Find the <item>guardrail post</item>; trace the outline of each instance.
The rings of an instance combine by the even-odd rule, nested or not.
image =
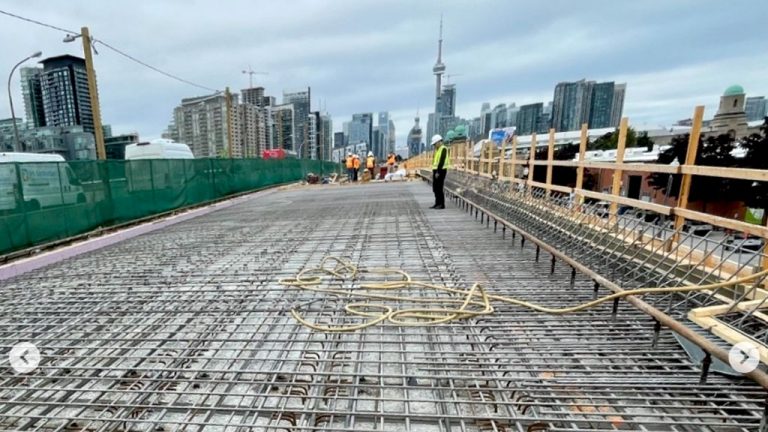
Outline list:
[[[498,179],[502,182],[505,177],[504,170],[505,166],[506,150],[508,140],[506,137],[502,142],[501,152],[499,158]]]
[[[693,122],[688,145],[684,166],[690,166],[695,165],[696,157],[698,150],[700,134],[703,120],[704,106],[696,106],[694,113]],[[677,208],[687,209],[692,178],[692,174],[684,174],[682,176],[682,181],[678,197]],[[672,243],[676,243],[679,239],[679,232],[685,221],[684,217],[676,214],[675,219],[674,228],[675,232],[673,233],[672,240],[668,245],[670,248]]]
[[[515,134],[512,138],[511,158],[511,168],[510,177],[515,185],[516,175],[517,157],[516,159],[517,147],[517,137]]]
[[[613,174],[612,190],[611,193],[614,197],[620,196],[623,173],[623,169],[622,169],[625,150],[628,125],[628,118],[624,116],[621,120],[619,130],[618,144],[616,156],[615,168]],[[612,224],[616,222],[617,218],[618,204],[615,200],[610,203],[610,223]]]
[[[548,198],[551,193],[552,177],[553,173],[553,169],[554,143],[555,128],[550,128],[549,132],[547,161],[546,182],[547,187],[546,194]]]
[[[528,167],[528,175],[526,185],[527,194],[531,195],[532,192],[531,187],[531,182],[533,181],[534,165],[536,149],[537,142],[536,139],[536,134],[537,133],[533,132],[531,138],[532,139],[531,144]]]
[[[575,188],[575,204],[574,208],[579,209],[583,203],[584,197],[580,192],[583,188],[585,155],[588,139],[588,123],[582,123],[579,148],[579,158],[577,168],[577,176]]]

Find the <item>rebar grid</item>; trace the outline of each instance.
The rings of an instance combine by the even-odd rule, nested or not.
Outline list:
[[[729,259],[736,263],[735,275],[743,270],[760,271],[759,264],[766,251],[762,248],[746,256],[729,249],[725,238],[715,242],[691,233],[677,232],[680,240],[670,245],[661,240],[668,240],[675,231],[639,220],[623,219],[610,220],[607,214],[599,215],[599,207],[585,203],[579,212],[573,212],[568,209],[576,204],[555,191],[548,196],[545,190],[533,187],[529,189],[461,173],[454,173],[448,185],[461,195],[499,214],[576,259],[624,288],[636,288],[642,286],[676,286],[714,282],[735,277],[723,275],[722,266]],[[694,308],[724,304],[723,297],[737,301],[747,299],[747,294],[763,280],[756,280],[747,287],[742,286],[723,288],[707,292],[672,293],[646,296],[645,301],[681,321],[688,321],[690,327],[715,343],[726,346],[721,340],[688,320],[687,313]],[[762,304],[737,313],[737,318],[729,321],[730,325],[759,341],[768,339],[765,322],[751,317]],[[715,253],[719,254],[719,264],[713,267],[707,262]],[[693,260],[694,249],[705,250],[705,255]],[[681,250],[683,244],[688,246],[688,253]]]
[[[623,303],[557,317],[499,304],[494,315],[440,326],[408,327],[381,325],[353,333],[332,334],[315,332],[297,324],[287,312],[298,304],[311,320],[342,324],[350,321],[340,306],[346,301],[282,287],[276,281],[320,262],[324,256],[342,256],[362,267],[392,267],[406,270],[416,279],[457,287],[479,281],[495,293],[523,298],[550,306],[565,306],[594,298],[593,281],[549,260],[519,238],[491,230],[489,220],[481,225],[456,208],[432,212],[426,209],[431,194],[419,183],[337,188],[313,188],[270,195],[121,243],[14,279],[0,289],[0,345],[4,354],[18,341],[33,341],[42,352],[42,364],[28,376],[16,375],[5,362],[0,370],[0,430],[172,431],[466,431],[601,430],[708,431],[757,430],[762,415],[764,391],[749,381],[710,375],[706,383],[667,329],[657,330],[652,319]],[[420,291],[414,295],[434,296],[434,292]]]

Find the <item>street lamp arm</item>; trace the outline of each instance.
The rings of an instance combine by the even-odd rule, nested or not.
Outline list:
[[[11,85],[12,77],[15,71],[20,65],[33,58],[41,57],[42,52],[38,51],[20,61],[15,65],[13,67],[9,75],[7,84],[7,88],[14,132],[14,150],[19,152],[20,148],[20,142],[18,130],[18,125],[17,127],[12,97],[11,89]]]

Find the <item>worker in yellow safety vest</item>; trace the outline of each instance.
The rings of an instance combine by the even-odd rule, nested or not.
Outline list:
[[[358,175],[361,164],[360,158],[356,153],[353,157],[353,177],[354,177],[353,181],[356,182],[358,181]]]
[[[437,134],[431,138],[431,143],[435,148],[432,166],[433,178],[433,191],[435,198],[435,204],[429,208],[436,209],[445,209],[444,185],[447,172],[451,165],[449,152],[447,148],[443,143],[443,139],[441,135]]]
[[[349,152],[345,160],[346,169],[347,169],[348,179],[349,183],[354,181],[354,160],[353,153]]]
[[[375,177],[374,170],[375,172],[375,158],[372,152],[369,152],[367,157],[366,160],[366,168],[370,173],[371,179],[372,181]]]

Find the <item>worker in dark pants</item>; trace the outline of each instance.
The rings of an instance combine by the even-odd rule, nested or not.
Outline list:
[[[431,144],[435,147],[432,167],[433,177],[433,192],[435,196],[435,204],[429,208],[436,209],[445,209],[444,184],[448,168],[450,168],[450,158],[448,150],[443,144],[443,140],[441,135],[437,134],[431,138]]]

